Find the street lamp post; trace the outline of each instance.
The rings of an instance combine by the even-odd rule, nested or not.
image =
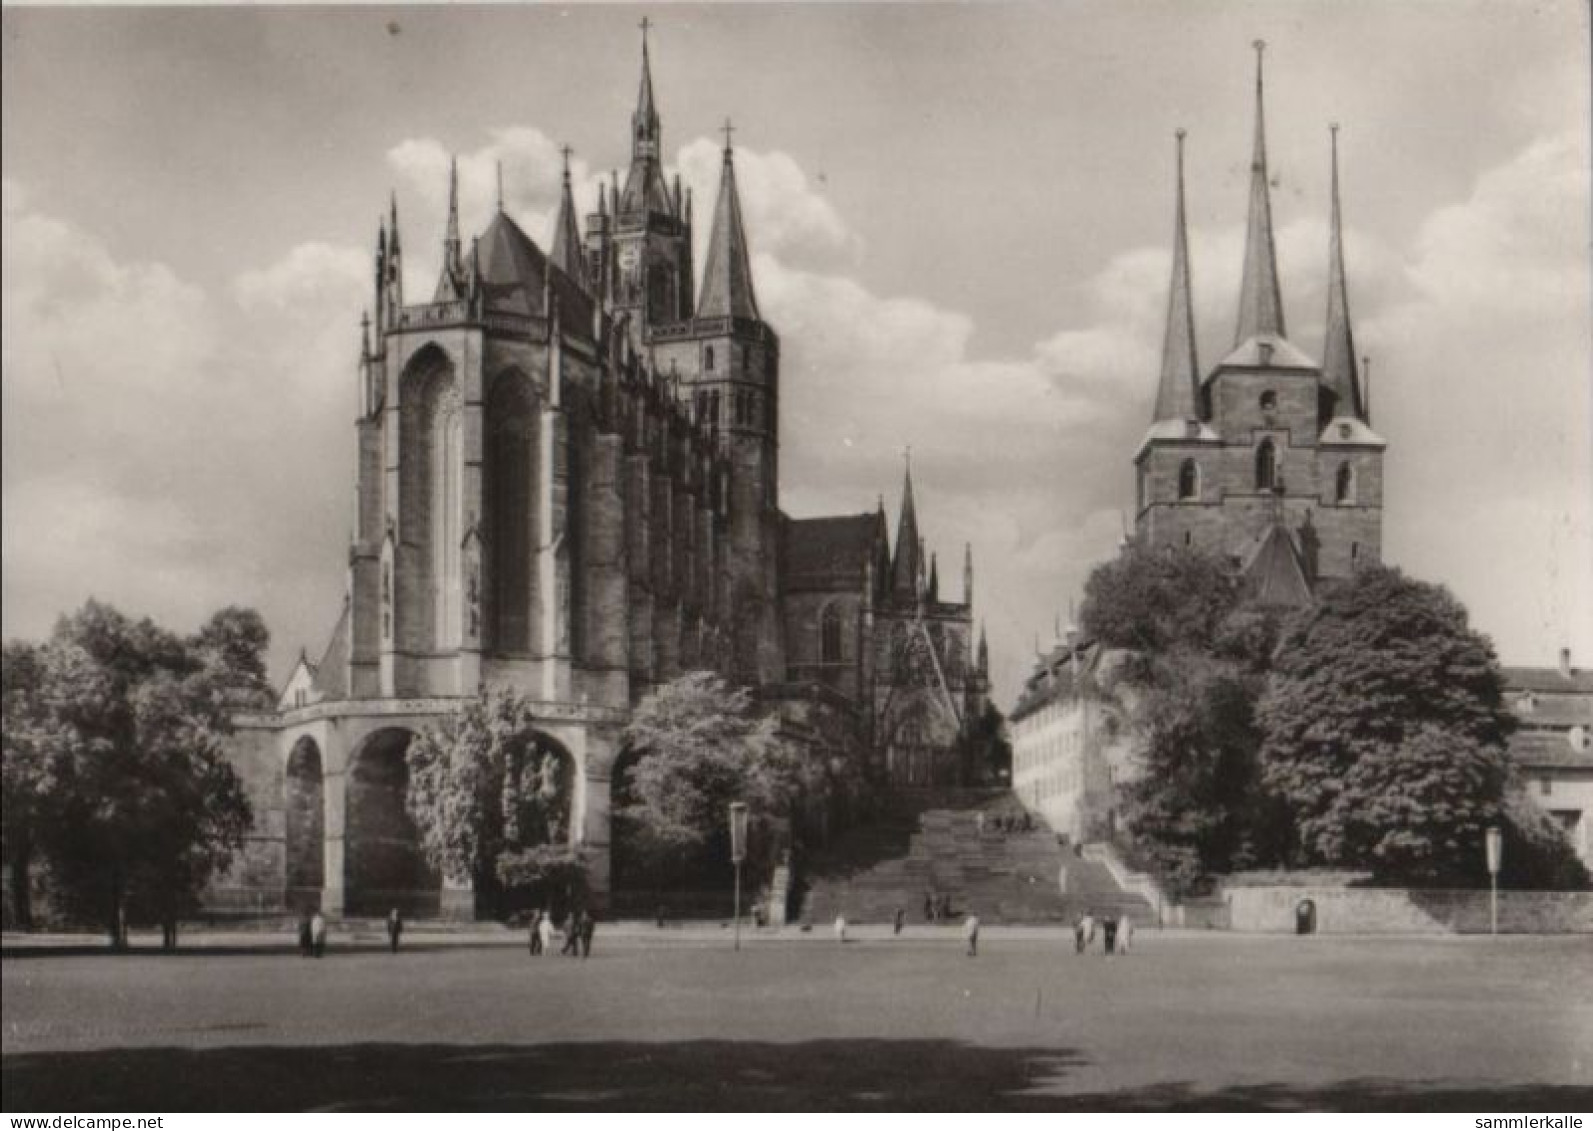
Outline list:
[[[1485,844],[1487,865],[1490,876],[1490,924],[1491,934],[1497,935],[1498,920],[1497,909],[1497,880],[1501,864],[1502,850],[1502,839],[1501,830],[1496,826],[1489,826],[1485,833]]]
[[[740,909],[741,901],[741,867],[746,854],[747,818],[747,805],[738,801],[730,803],[729,810],[732,856],[735,874],[734,889],[734,946],[739,952],[741,937]]]

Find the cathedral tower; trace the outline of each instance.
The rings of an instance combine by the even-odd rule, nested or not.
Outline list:
[[[1337,126],[1333,133],[1330,279],[1324,364],[1319,365],[1287,339],[1273,228],[1265,132],[1262,44],[1256,43],[1255,124],[1243,269],[1234,346],[1202,380],[1198,370],[1184,201],[1183,132],[1179,130],[1173,264],[1161,371],[1151,426],[1136,455],[1137,532],[1154,544],[1192,545],[1232,555],[1243,563],[1264,597],[1284,604],[1308,600],[1317,579],[1343,577],[1381,555],[1382,439],[1371,430],[1358,377],[1349,319],[1338,188]]]

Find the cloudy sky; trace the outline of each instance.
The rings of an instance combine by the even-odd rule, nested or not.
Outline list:
[[[909,443],[923,529],[952,579],[971,540],[1002,706],[1093,564],[1113,552],[1132,498],[1131,454],[1151,414],[1170,255],[1173,129],[1187,127],[1192,256],[1203,364],[1232,342],[1251,127],[1252,39],[1268,40],[1268,127],[1285,304],[1292,340],[1319,356],[1325,298],[1329,121],[1340,122],[1352,310],[1359,346],[1372,357],[1375,425],[1389,440],[1384,549],[1390,562],[1453,587],[1508,662],[1549,663],[1562,643],[1593,659],[1593,457],[1590,448],[1588,25],[1582,2],[1218,3],[1130,3],[654,7],[654,72],[669,157],[707,213],[717,181],[716,126],[732,115],[760,306],[783,338],[783,502],[794,516],[896,505]],[[606,170],[623,166],[638,63],[637,8],[543,7],[3,12],[3,634],[36,636],[91,593],[184,628],[229,601],[259,606],[274,631],[277,672],[304,645],[318,652],[340,604],[351,516],[356,342],[378,216],[390,189],[398,193],[412,294],[435,280],[448,155],[460,156],[466,228],[485,224],[501,159],[511,211],[542,239],[557,189],[559,144],[570,143],[583,205]]]

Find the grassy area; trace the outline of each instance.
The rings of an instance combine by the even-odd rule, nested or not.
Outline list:
[[[318,963],[286,952],[113,956],[97,953],[6,959],[1,965],[5,1105],[8,1109],[609,1108],[1508,1108],[1593,1105],[1593,969],[1587,938],[1353,939],[1150,935],[1126,958],[1078,957],[1058,938],[987,939],[974,959],[953,939],[761,942],[736,954],[719,941],[659,947],[638,938],[603,939],[589,961],[530,957],[508,946],[437,946],[400,953],[336,952]]]

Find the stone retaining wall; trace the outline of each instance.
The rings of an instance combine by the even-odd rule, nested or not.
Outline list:
[[[1487,933],[1490,928],[1489,893],[1485,890],[1433,890],[1362,888],[1257,886],[1232,888],[1226,893],[1231,929],[1238,931],[1295,933],[1297,909],[1308,899],[1314,904],[1316,933]],[[1593,892],[1533,892],[1503,891],[1497,897],[1500,933],[1593,933]]]

